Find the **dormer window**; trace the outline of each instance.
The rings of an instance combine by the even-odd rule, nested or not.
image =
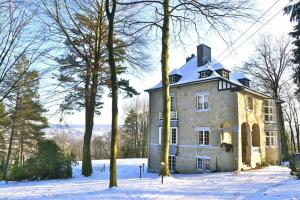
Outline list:
[[[251,86],[250,85],[249,83],[250,81],[246,78],[242,78],[244,79],[238,79],[239,82],[243,85],[247,87]]]
[[[169,76],[169,80],[170,84],[174,84],[174,83],[178,82],[181,76],[177,74],[173,75],[171,75]]]
[[[222,74],[221,76],[226,79],[229,79],[229,72],[224,70],[223,69]]]
[[[208,70],[199,72],[200,73],[200,77],[198,78],[205,78],[211,75],[212,71],[211,70]]]
[[[229,80],[229,71],[225,69],[220,69],[216,71],[222,78]]]

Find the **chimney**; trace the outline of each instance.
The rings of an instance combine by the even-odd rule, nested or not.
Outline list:
[[[191,56],[186,58],[186,63],[190,61],[191,59],[195,57],[195,54],[191,54]]]
[[[207,62],[211,62],[211,48],[204,44],[199,44],[201,45],[197,46],[197,63],[198,67],[205,65]]]

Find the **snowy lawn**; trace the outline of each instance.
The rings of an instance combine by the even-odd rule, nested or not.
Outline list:
[[[139,180],[139,165],[143,163],[147,164],[147,159],[120,159],[118,162],[118,188],[108,189],[108,181],[109,175],[108,170],[109,160],[93,161],[94,174],[90,177],[81,177],[81,165],[74,167],[73,179],[26,182],[18,182],[0,183],[0,199],[70,199],[74,200],[81,199],[97,200],[108,199],[185,199],[287,199],[300,199],[300,181],[294,179],[289,176],[289,169],[285,167],[274,166],[258,170],[243,172],[236,176],[229,172],[225,173],[189,174],[176,174],[169,178],[166,178],[163,186],[160,182],[161,180],[156,173],[142,173],[143,178]],[[106,172],[100,172],[100,168],[106,162]]]

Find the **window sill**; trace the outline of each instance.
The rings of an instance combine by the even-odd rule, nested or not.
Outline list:
[[[197,144],[195,146],[199,147],[208,148],[212,146],[210,145],[203,145]]]
[[[271,149],[277,149],[277,146],[266,146],[266,148]]]
[[[272,124],[276,124],[276,122],[272,121],[264,121],[264,123]]]
[[[246,110],[249,112],[253,112],[253,108],[252,110],[248,108]]]
[[[212,172],[212,170],[208,170],[200,169],[196,169],[197,172],[204,173]]]
[[[209,110],[210,109],[206,109],[198,110],[196,108],[195,112],[208,112]]]

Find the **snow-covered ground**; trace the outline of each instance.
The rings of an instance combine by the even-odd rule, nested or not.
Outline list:
[[[274,166],[258,170],[242,172],[237,176],[230,173],[184,174],[176,174],[169,178],[166,178],[162,186],[160,177],[154,173],[142,173],[143,178],[139,180],[139,165],[143,163],[147,164],[147,159],[120,159],[118,162],[118,188],[108,189],[108,179],[109,175],[108,170],[109,160],[93,161],[94,174],[90,177],[81,177],[81,165],[74,167],[73,179],[29,182],[9,182],[8,184],[0,183],[0,199],[69,199],[73,200],[82,199],[94,200],[115,199],[177,199],[253,199],[257,200],[262,199],[300,199],[300,181],[290,177],[288,168],[284,167]],[[102,168],[104,163],[106,164],[106,172],[100,172],[100,168]]]

